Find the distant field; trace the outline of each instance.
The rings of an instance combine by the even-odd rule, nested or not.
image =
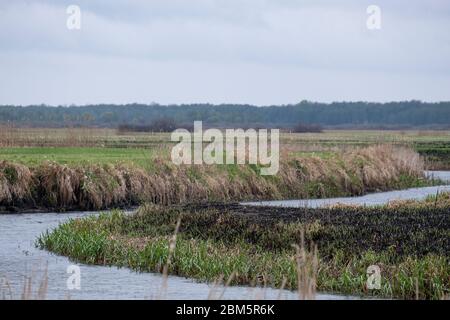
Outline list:
[[[170,133],[130,132],[120,133],[114,129],[70,128],[62,129],[32,128],[12,128],[0,126],[0,146],[12,145],[16,146],[49,145],[55,146],[66,145],[89,145],[93,144],[105,146],[135,146],[150,145],[162,143],[166,143],[170,141]],[[321,133],[290,133],[284,132],[281,136],[282,142],[287,144],[299,142],[309,143],[340,144],[352,144],[389,143],[423,143],[450,142],[450,131],[423,130],[419,131],[415,130],[397,131],[365,130],[326,130]]]
[[[113,129],[72,128],[66,129],[22,128],[0,127],[0,160],[9,160],[31,165],[38,164],[46,160],[52,160],[63,164],[86,163],[100,163],[133,162],[140,165],[146,165],[148,161],[156,156],[168,157],[171,144],[170,133],[142,133],[130,132],[120,133]],[[431,168],[438,169],[450,169],[450,131],[412,131],[346,130],[328,130],[321,133],[281,133],[281,149],[288,153],[303,156],[314,155],[324,158],[332,157],[335,152],[375,144],[390,144],[407,146],[411,147],[426,157]]]

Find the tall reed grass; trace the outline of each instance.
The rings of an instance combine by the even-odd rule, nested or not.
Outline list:
[[[206,165],[176,166],[169,161],[159,158],[151,161],[151,168],[146,170],[141,167],[123,164],[88,165],[70,166],[48,161],[35,167],[0,160],[0,206],[33,207],[48,207],[61,210],[70,209],[102,209],[151,202],[164,205],[182,203],[216,201],[264,200],[298,198],[320,198],[325,197],[359,195],[370,191],[385,190],[414,186],[423,181],[423,163],[418,155],[413,150],[383,146],[374,146],[336,154],[334,158],[323,159],[319,157],[282,157],[279,172],[276,176],[260,176],[258,165]]]

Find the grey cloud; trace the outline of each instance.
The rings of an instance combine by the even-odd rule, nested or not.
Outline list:
[[[423,1],[374,1],[382,10],[382,30],[370,31],[365,27],[367,2],[352,0],[339,5],[336,1],[252,0],[199,0],[105,1],[20,1],[0,2],[0,68],[9,80],[3,85],[10,90],[0,92],[0,103],[68,103],[153,101],[162,102],[181,102],[196,101],[215,102],[282,103],[295,102],[304,98],[323,101],[339,100],[448,99],[448,94],[444,88],[450,81],[450,33],[450,3],[441,0]],[[69,32],[65,26],[67,16],[65,10],[68,4],[78,4],[82,11],[82,30]],[[61,85],[64,81],[70,83],[71,91]]]

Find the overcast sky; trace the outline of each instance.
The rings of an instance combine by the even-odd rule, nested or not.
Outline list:
[[[348,1],[320,0],[126,0],[44,1],[0,0],[0,104],[37,104],[144,103],[247,103],[261,105],[295,103],[305,99],[324,102],[350,100],[391,101],[418,99],[428,101],[450,100],[450,0],[352,0]],[[71,3],[81,8],[81,30],[69,30],[66,25],[67,17],[66,9]],[[368,30],[366,8],[373,3],[381,8],[381,30]]]

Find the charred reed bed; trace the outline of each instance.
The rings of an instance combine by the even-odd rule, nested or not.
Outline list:
[[[205,281],[216,281],[221,279],[229,285],[250,285],[279,287],[306,292],[317,291],[356,295],[413,299],[441,299],[449,296],[450,288],[450,269],[449,265],[450,245],[450,206],[448,195],[439,197],[439,205],[431,205],[437,201],[430,198],[422,202],[410,203],[404,206],[358,207],[341,207],[314,209],[296,208],[249,207],[225,204],[176,206],[164,207],[151,204],[143,205],[134,215],[126,215],[117,211],[97,217],[69,221],[53,231],[42,234],[38,241],[40,247],[82,262],[105,265],[126,266],[138,271],[151,272],[165,272]],[[374,265],[380,268],[381,288],[373,290],[367,287],[367,268]]]

